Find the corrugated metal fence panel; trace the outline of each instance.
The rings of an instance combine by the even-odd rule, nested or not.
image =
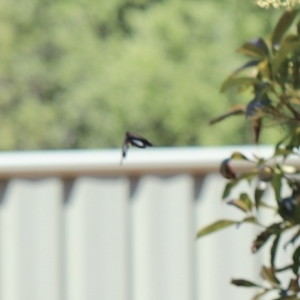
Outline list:
[[[1,257],[0,264],[1,286],[1,299],[14,300],[37,300],[44,299],[48,300],[59,299],[60,295],[62,278],[61,265],[61,207],[62,185],[59,179],[48,179],[31,181],[14,179],[9,181],[3,194],[1,209],[1,233],[0,237]]]
[[[192,259],[194,234],[192,228],[192,216],[193,182],[191,176],[184,175],[170,177],[146,176],[140,179],[138,185],[135,190],[132,200],[131,216],[132,234],[132,245],[133,289],[133,295],[132,299],[157,300],[171,299],[176,300],[184,299],[189,300],[193,299],[193,286],[192,275],[193,263]]]
[[[62,178],[58,175],[41,179],[9,179],[0,183],[0,300],[7,300],[133,300],[220,300],[229,299],[236,300],[252,298],[253,290],[232,287],[228,282],[233,278],[245,277],[254,280],[258,278],[259,260],[270,258],[256,256],[249,262],[250,248],[256,228],[249,225],[243,225],[237,231],[234,227],[199,240],[195,238],[197,230],[201,227],[221,218],[242,219],[243,214],[221,202],[221,196],[226,181],[215,173],[198,175],[186,172],[174,172],[168,175],[126,174],[119,176],[95,176],[77,175],[69,179]],[[237,187],[234,192],[237,196],[241,190],[250,190],[248,185]]]
[[[127,208],[128,186],[128,180],[124,178],[100,178],[82,177],[75,180],[66,202],[65,211],[65,226],[64,230],[66,269],[66,299],[71,300],[83,300],[110,299],[123,300],[127,299],[129,281],[128,280],[127,243],[128,227],[127,222],[128,206]]]

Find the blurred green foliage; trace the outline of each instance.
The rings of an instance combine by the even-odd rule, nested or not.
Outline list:
[[[108,1],[84,0],[71,1],[67,0],[1,0],[0,7],[0,150],[23,149],[90,148],[120,146],[125,131],[130,130],[146,136],[157,145],[164,146],[189,145],[212,145],[246,143],[253,143],[252,133],[242,118],[233,118],[213,127],[208,126],[209,119],[225,111],[231,105],[240,101],[233,93],[225,95],[219,92],[222,81],[244,58],[233,53],[233,47],[250,38],[270,32],[280,12],[267,13],[254,5],[254,1],[224,0],[199,1],[159,0],[112,0]],[[269,142],[270,134],[263,134],[261,141]]]

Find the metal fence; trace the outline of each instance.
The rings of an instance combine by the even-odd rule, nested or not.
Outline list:
[[[199,228],[220,218],[241,219],[243,215],[220,201],[225,182],[217,172],[221,161],[240,147],[220,148],[173,148],[169,149],[131,150],[124,164],[120,166],[120,150],[88,151],[69,151],[0,153],[0,300],[7,300],[230,300],[250,299],[255,291],[232,287],[229,283],[231,278],[245,277],[255,280],[259,277],[257,266],[262,257],[256,256],[250,257],[250,246],[256,229],[249,225],[229,229],[196,241],[196,233]],[[251,155],[259,150],[245,147],[241,150]],[[270,147],[262,147],[259,151],[266,154],[272,151]],[[250,189],[246,184],[240,189]]]

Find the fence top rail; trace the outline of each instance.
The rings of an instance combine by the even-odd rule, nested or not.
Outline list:
[[[196,174],[201,174],[218,171],[222,160],[229,157],[234,151],[239,151],[249,157],[253,157],[254,154],[266,157],[272,156],[273,148],[270,146],[227,146],[223,147],[187,147],[136,149],[129,149],[128,154],[122,165],[120,164],[121,158],[121,149],[91,150],[64,150],[42,151],[26,151],[4,152],[0,153],[0,178],[19,177],[39,177],[50,176],[73,177],[82,175],[111,176],[134,175],[150,173],[161,174],[187,173]]]

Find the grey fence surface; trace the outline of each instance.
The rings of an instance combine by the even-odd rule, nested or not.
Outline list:
[[[195,238],[198,228],[221,218],[242,219],[243,214],[223,203],[221,197],[226,182],[218,173],[220,162],[234,151],[241,149],[249,155],[259,152],[267,155],[273,152],[270,148],[243,147],[221,148],[187,148],[136,150],[130,151],[127,158],[120,167],[120,150],[86,151],[67,151],[6,153],[0,154],[0,300],[230,300],[250,299],[256,291],[233,287],[229,283],[232,278],[246,278],[255,280],[259,277],[258,266],[263,256],[251,256],[250,246],[257,229],[250,225],[243,225],[239,229],[231,228],[199,240]],[[243,184],[234,191],[237,195],[241,189],[252,189],[248,185]]]

